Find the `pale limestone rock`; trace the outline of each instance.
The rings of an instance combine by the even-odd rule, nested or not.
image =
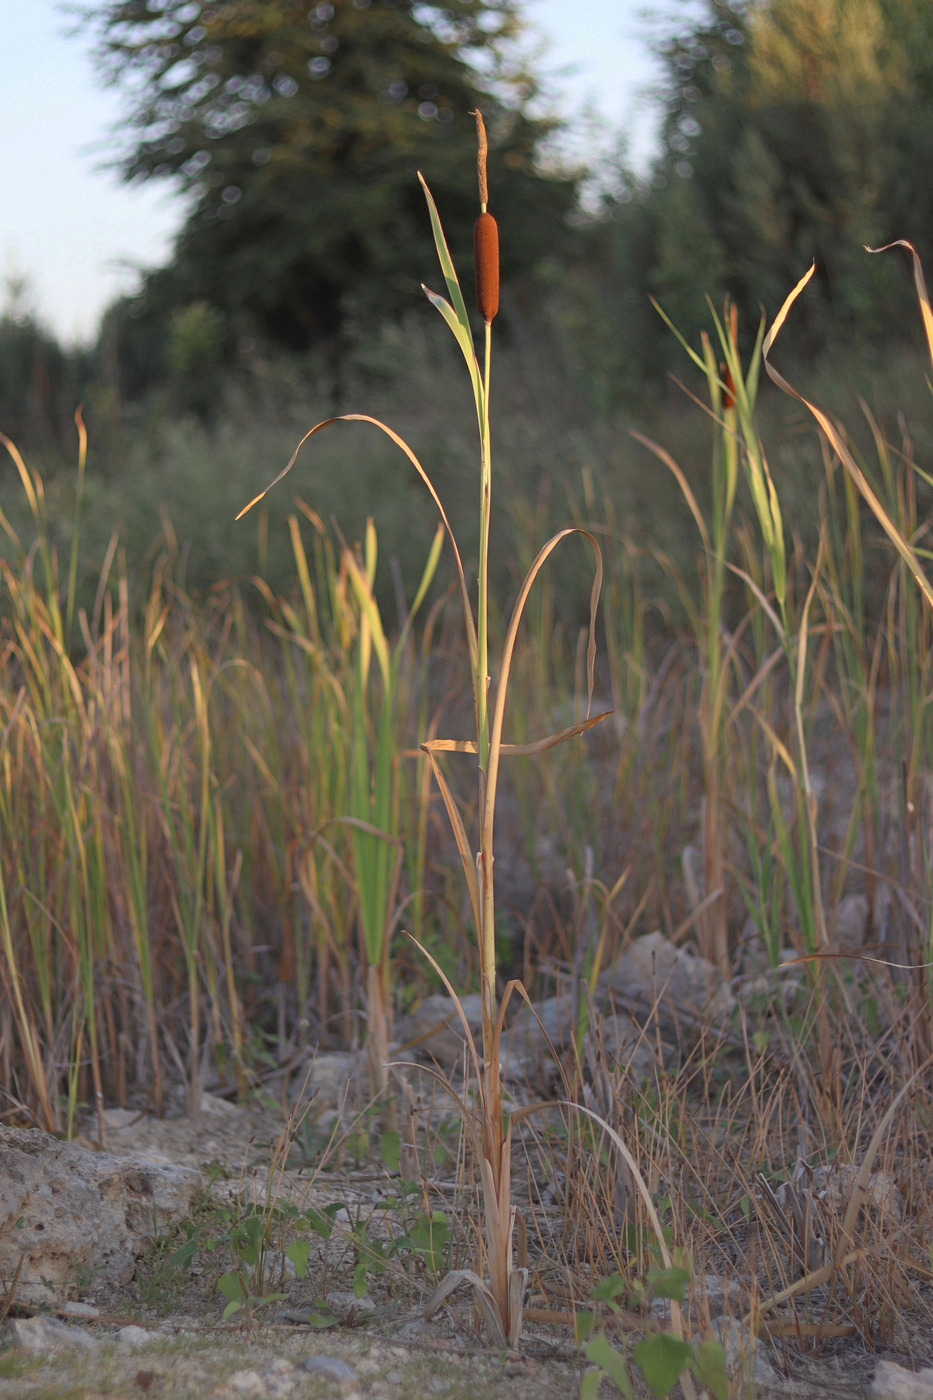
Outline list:
[[[727,1369],[732,1385],[730,1393],[738,1397],[744,1395],[753,1396],[759,1387],[779,1384],[778,1375],[768,1358],[764,1347],[757,1336],[749,1329],[744,1327],[733,1317],[720,1324],[718,1331],[724,1349]]]
[[[933,1400],[933,1368],[926,1368],[917,1372],[912,1372],[891,1361],[883,1360],[878,1363],[873,1380],[870,1394],[874,1400]]]
[[[626,999],[624,1010],[631,1010],[641,1019],[647,1019],[656,1007],[661,1024],[676,1026],[684,1034],[699,1020],[714,1024],[724,1021],[735,1007],[735,998],[715,967],[705,959],[674,945],[658,931],[637,939],[624,950],[600,979],[600,991]]]
[[[505,1043],[510,1051],[523,1062],[531,1064],[541,1056],[549,1054],[549,1042],[555,1051],[569,1049],[573,1042],[577,1016],[570,996],[566,994],[545,999],[534,1004],[534,1009],[522,1000],[514,1020],[505,1032]]]
[[[121,1351],[135,1351],[152,1343],[153,1339],[153,1333],[145,1328],[130,1324],[119,1329],[116,1335],[117,1348]]]
[[[40,1131],[0,1127],[0,1277],[9,1285],[22,1259],[16,1290],[18,1302],[53,1305],[101,1283],[122,1284],[132,1279],[136,1261],[157,1231],[188,1215],[201,1187],[200,1172],[187,1167],[164,1165],[89,1151]]]
[[[436,1061],[444,1067],[453,1068],[461,1061],[465,1043],[463,1024],[451,997],[445,994],[427,996],[398,1026],[399,1058],[406,1059],[417,1056]],[[471,1032],[479,1047],[482,1037],[482,1007],[480,994],[474,993],[461,997],[461,1005]]]
[[[65,1323],[54,1317],[44,1314],[38,1314],[31,1317],[8,1320],[3,1327],[4,1337],[9,1343],[26,1351],[45,1354],[66,1351],[77,1353],[94,1353],[100,1345],[99,1340],[80,1328]]]

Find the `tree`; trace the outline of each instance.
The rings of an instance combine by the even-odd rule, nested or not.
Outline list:
[[[126,92],[129,113],[116,163],[126,180],[171,179],[191,200],[170,266],[148,280],[151,300],[176,305],[198,300],[223,310],[237,330],[258,330],[295,349],[336,332],[352,310],[391,315],[413,300],[433,252],[416,171],[424,171],[456,243],[468,248],[475,207],[473,106],[483,108],[491,136],[491,181],[503,238],[503,274],[532,266],[567,237],[566,213],[575,201],[575,180],[541,174],[535,157],[551,126],[524,113],[534,83],[520,67],[509,67],[509,48],[519,29],[514,0],[167,0],[113,0],[81,11],[95,31],[102,74]]]
[[[73,447],[75,432],[73,417],[75,405],[88,387],[92,370],[91,353],[81,348],[65,349],[43,325],[34,308],[28,279],[19,273],[9,272],[0,285],[0,430],[23,447],[37,444]]]
[[[700,0],[689,12],[662,19],[656,50],[663,64],[661,151],[647,175],[625,177],[622,198],[608,216],[616,238],[601,238],[601,280],[616,287],[604,300],[634,307],[624,318],[634,370],[663,371],[678,354],[676,344],[641,314],[651,294],[693,344],[709,321],[706,296],[720,305],[725,293],[737,302],[746,334],[753,337],[762,307],[770,319],[813,259],[818,273],[782,336],[784,349],[807,355],[857,335],[869,343],[914,325],[909,277],[898,258],[867,258],[862,248],[908,237],[933,266],[933,192],[927,175],[933,155],[933,9],[928,0]]]
[[[637,217],[654,228],[652,256],[641,293],[650,291],[691,339],[706,321],[705,295],[719,302],[726,292],[736,300],[752,333],[761,307],[773,318],[786,294],[814,259],[818,274],[784,336],[785,349],[795,337],[798,350],[815,351],[832,339],[890,334],[908,305],[908,280],[895,259],[867,259],[863,250],[902,236],[913,240],[928,258],[933,252],[933,199],[926,174],[933,148],[933,9],[926,0],[706,0],[699,15],[668,29],[656,48],[664,64],[662,150],[649,179],[637,189]],[[632,201],[616,217],[632,219]]]

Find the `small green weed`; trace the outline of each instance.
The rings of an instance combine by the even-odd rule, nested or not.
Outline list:
[[[622,1301],[645,1312],[647,1334],[632,1347],[631,1359],[641,1371],[652,1394],[660,1400],[669,1395],[683,1372],[689,1370],[716,1400],[730,1400],[724,1350],[719,1342],[710,1339],[692,1343],[670,1331],[656,1327],[649,1331],[650,1305],[655,1299],[667,1299],[682,1305],[691,1274],[684,1267],[675,1266],[662,1269],[652,1267],[643,1283],[616,1276],[606,1279],[593,1290],[593,1302],[602,1305],[609,1319],[622,1316]],[[577,1315],[577,1338],[584,1343],[584,1353],[595,1369],[588,1371],[581,1386],[581,1400],[594,1400],[602,1379],[607,1376],[626,1399],[633,1400],[634,1389],[626,1354],[611,1343],[604,1328],[598,1325],[595,1312],[583,1312]]]

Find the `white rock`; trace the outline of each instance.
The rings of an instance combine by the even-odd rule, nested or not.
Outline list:
[[[248,1369],[235,1372],[212,1392],[214,1400],[268,1400],[268,1393],[265,1381],[256,1370]]]
[[[637,939],[624,950],[600,979],[600,989],[610,994],[615,992],[626,998],[625,1010],[634,1010],[641,1018],[650,1015],[656,1005],[662,1022],[690,1030],[679,1011],[716,1023],[728,1017],[735,1006],[735,998],[715,967],[706,960],[675,946],[658,931]]]
[[[292,1362],[284,1358],[278,1358],[272,1362],[264,1376],[265,1383],[268,1400],[288,1400],[296,1391],[298,1387],[298,1373]]]
[[[505,1043],[509,1050],[525,1062],[533,1061],[543,1055],[549,1054],[549,1043],[557,1051],[569,1048],[572,1043],[577,1016],[568,994],[545,999],[535,1004],[533,1009],[523,1001],[511,1025],[505,1031]]]
[[[203,1090],[198,1099],[195,1116],[201,1116],[218,1118],[234,1116],[242,1111],[236,1104]],[[181,1117],[188,1116],[188,1086],[184,1084],[176,1084],[169,1093],[167,1103],[168,1117]]]
[[[12,1344],[30,1352],[43,1353],[65,1351],[90,1353],[96,1351],[100,1344],[98,1339],[81,1329],[67,1324],[49,1315],[39,1314],[32,1317],[9,1320],[4,1325],[4,1334]]]
[[[452,1069],[461,1060],[465,1043],[463,1024],[452,1000],[447,994],[427,996],[399,1025],[397,1031],[400,1057],[404,1059],[416,1054]],[[477,1041],[481,1038],[482,1022],[482,1004],[480,994],[476,993],[461,997],[461,1005],[471,1032]]]
[[[658,1066],[657,1043],[627,1016],[619,1014],[599,1016],[598,1024],[592,1028],[591,1033],[603,1046],[611,1065],[625,1072],[638,1081],[652,1080]],[[665,1060],[670,1047],[663,1046]]]
[[[100,1309],[90,1304],[76,1301],[66,1301],[61,1306],[61,1310],[71,1316],[88,1320],[94,1320],[100,1317]]]
[[[883,1360],[878,1363],[873,1380],[870,1394],[873,1400],[933,1400],[933,1368],[926,1368],[918,1372],[912,1372],[891,1361]]]
[[[749,1329],[744,1327],[733,1317],[720,1324],[718,1330],[725,1354],[727,1371],[739,1394],[743,1393],[742,1388],[753,1393],[758,1386],[771,1386],[779,1383],[779,1378],[757,1336]]]
[[[369,1095],[368,1061],[365,1051],[346,1051],[324,1052],[319,1051],[314,1054],[307,1076],[295,1075],[290,1082],[292,1088],[304,1101],[312,1098],[316,1109],[324,1108],[338,1110],[365,1102]]]
[[[147,1329],[134,1325],[128,1325],[120,1328],[116,1335],[118,1349],[122,1351],[133,1351],[150,1344],[153,1339],[152,1333]]]
[[[351,1366],[340,1358],[324,1355],[309,1355],[304,1362],[304,1370],[315,1376],[320,1377],[340,1385],[345,1394],[356,1389],[358,1382],[357,1374]]]
[[[854,1192],[858,1169],[855,1164],[835,1163],[830,1167],[816,1167],[813,1173],[813,1182],[820,1200],[825,1202],[836,1216],[841,1219],[844,1215]],[[886,1169],[879,1169],[871,1173],[866,1184],[863,1208],[899,1223],[903,1216],[903,1201],[893,1176]]]
[[[188,1215],[201,1187],[200,1172],[190,1168],[164,1165],[89,1151],[40,1131],[0,1127],[0,1219],[23,1224],[0,1231],[0,1277],[12,1278],[22,1256],[23,1262],[17,1287],[17,1300],[34,1304],[57,1304],[76,1293],[78,1275],[89,1277],[95,1285],[129,1283],[137,1261],[155,1232]]]

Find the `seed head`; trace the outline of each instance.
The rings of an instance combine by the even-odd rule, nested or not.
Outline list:
[[[487,212],[482,212],[474,225],[474,248],[477,306],[485,322],[489,325],[497,314],[499,300],[499,257],[497,224],[493,216]]]
[[[474,115],[476,120],[478,145],[477,166],[481,213],[474,227],[474,250],[477,306],[487,325],[491,323],[497,313],[499,301],[499,266],[498,233],[496,221],[488,211],[487,158],[488,146],[484,122],[480,110],[475,110]]]

